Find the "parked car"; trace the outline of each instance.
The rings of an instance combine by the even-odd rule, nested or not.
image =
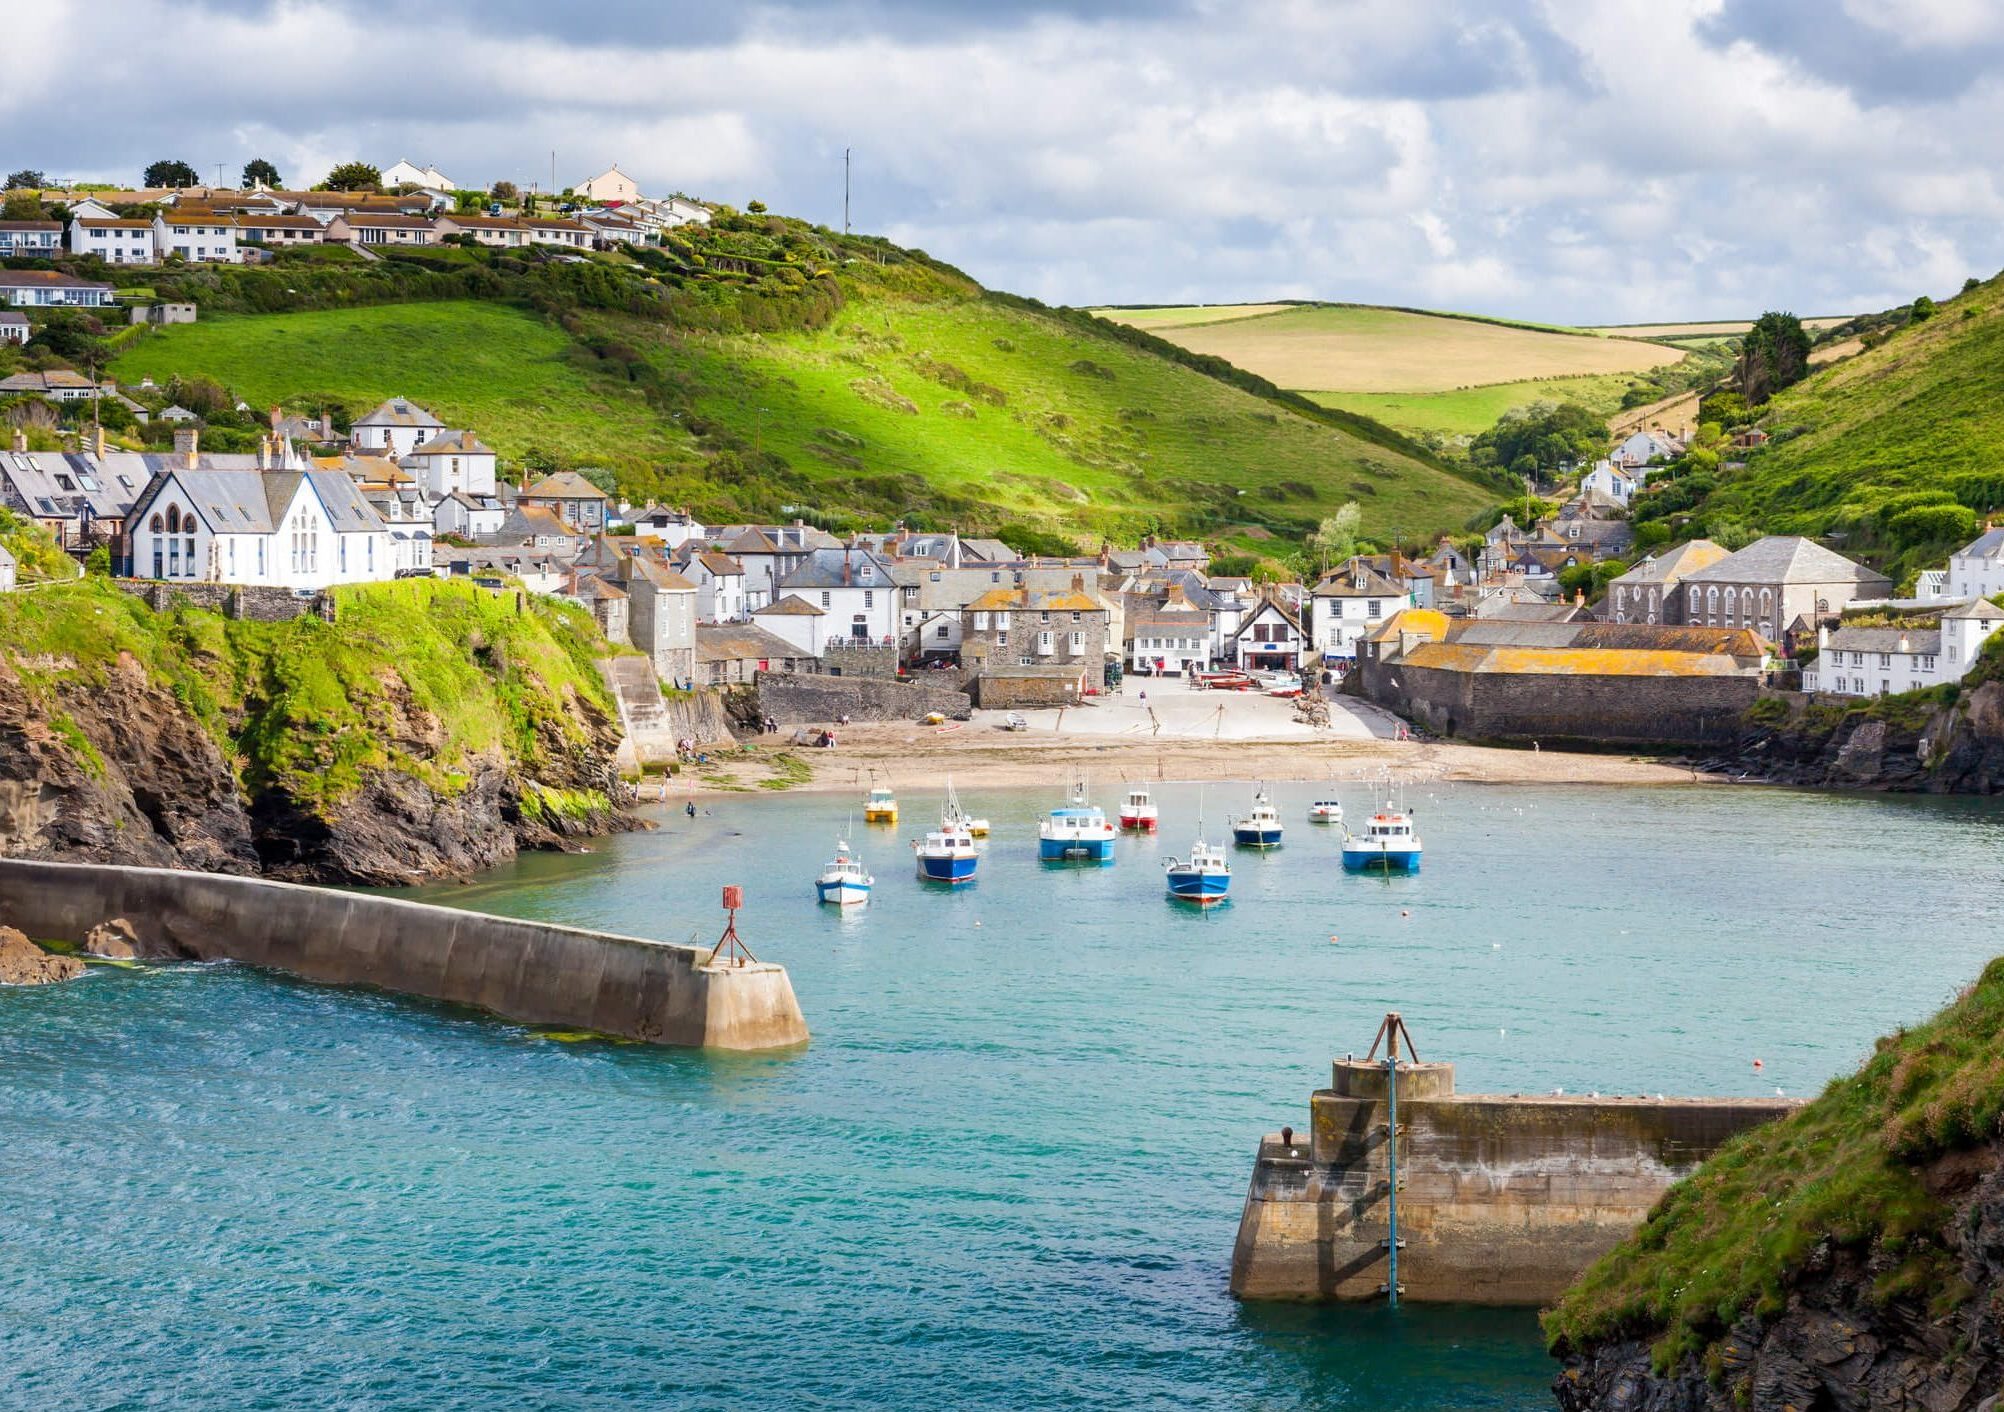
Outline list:
[[[1019,712],[1011,711],[1005,716],[1001,725],[1002,729],[1012,731],[1021,731],[1029,729],[1027,719]]]

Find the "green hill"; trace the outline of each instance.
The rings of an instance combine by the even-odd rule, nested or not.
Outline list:
[[[724,213],[713,230],[685,229],[670,248],[565,265],[455,247],[398,254],[372,268],[304,258],[267,269],[162,275],[160,296],[199,299],[202,323],[153,331],[122,347],[112,369],[122,382],[206,375],[258,410],[276,402],[355,415],[388,395],[405,395],[478,432],[511,462],[606,468],[630,497],[677,500],[716,520],[803,514],[835,527],[890,519],[1083,543],[1155,532],[1223,537],[1301,534],[1347,500],[1361,503],[1367,535],[1456,529],[1494,497],[1492,489],[1380,424],[1282,392],[1256,377],[1127,328],[989,291],[920,253],[774,218]]]
[[[1840,545],[1902,578],[1932,563],[1973,534],[1983,515],[2004,505],[2004,473],[1997,470],[1997,447],[2004,434],[2004,276],[1981,284],[1942,304],[1934,317],[1898,329],[1876,345],[1819,371],[1777,395],[1759,411],[1758,423],[1772,435],[1767,445],[1744,453],[1745,469],[1699,478],[1695,493],[1676,492],[1676,513],[1691,516],[1685,527],[1742,524],[1768,532],[1841,537]]]

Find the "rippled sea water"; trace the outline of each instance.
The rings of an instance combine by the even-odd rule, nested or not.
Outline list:
[[[1198,789],[1163,785],[1163,835],[1125,841],[1112,868],[1047,868],[1033,859],[1042,792],[980,792],[962,798],[996,822],[977,885],[955,894],[916,883],[907,845],[938,797],[907,794],[897,829],[853,827],[879,882],[869,908],[846,917],[816,907],[810,881],[856,804],[845,797],[733,796],[582,857],[539,857],[427,900],[683,940],[714,940],[722,883],[746,885],[742,930],[761,957],[786,963],[815,1035],[805,1053],[747,1058],[562,1041],[466,1012],[221,966],[98,971],[81,983],[0,997],[0,1407],[733,1408],[1545,1408],[1551,1371],[1528,1311],[1239,1306],[1224,1289],[1257,1135],[1303,1117],[1332,1054],[1364,1049],[1386,1008],[1403,1010],[1425,1057],[1456,1060],[1462,1090],[1810,1094],[1890,1028],[1935,1009],[2000,947],[1992,919],[2004,895],[2004,819],[1994,805],[1715,789],[1444,788],[1414,793],[1428,858],[1418,878],[1345,878],[1331,832],[1304,822],[1314,785],[1274,789],[1290,832],[1280,852],[1238,855],[1232,904],[1205,916],[1165,902],[1157,857],[1188,847]],[[1209,785],[1201,797],[1215,835],[1251,787]]]

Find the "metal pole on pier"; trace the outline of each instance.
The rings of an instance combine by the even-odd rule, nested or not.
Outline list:
[[[1390,1307],[1397,1308],[1399,1299],[1398,1255],[1401,1243],[1398,1232],[1397,1095],[1399,1040],[1402,1034],[1406,1036],[1409,1052],[1417,1057],[1399,1012],[1388,1012],[1367,1055],[1367,1061],[1374,1056],[1381,1041],[1386,1045],[1388,1124],[1387,1166],[1388,1170],[1388,1277],[1385,1287]]]

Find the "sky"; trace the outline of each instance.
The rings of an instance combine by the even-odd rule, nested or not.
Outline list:
[[[929,251],[991,286],[1066,304],[1223,302],[1303,297],[1441,308],[1574,324],[1856,312],[1946,293],[2004,266],[2004,5],[1994,0],[854,0],[743,4],[657,0],[44,0],[9,16],[11,53],[89,55],[89,65],[14,63],[0,92],[0,168],[133,183],[147,161],[173,156],[230,179],[255,155],[308,184],[340,160],[432,163],[465,187],[514,180],[572,185],[616,162],[650,193],[670,190],[841,225],[844,148],[853,149],[853,226]]]

